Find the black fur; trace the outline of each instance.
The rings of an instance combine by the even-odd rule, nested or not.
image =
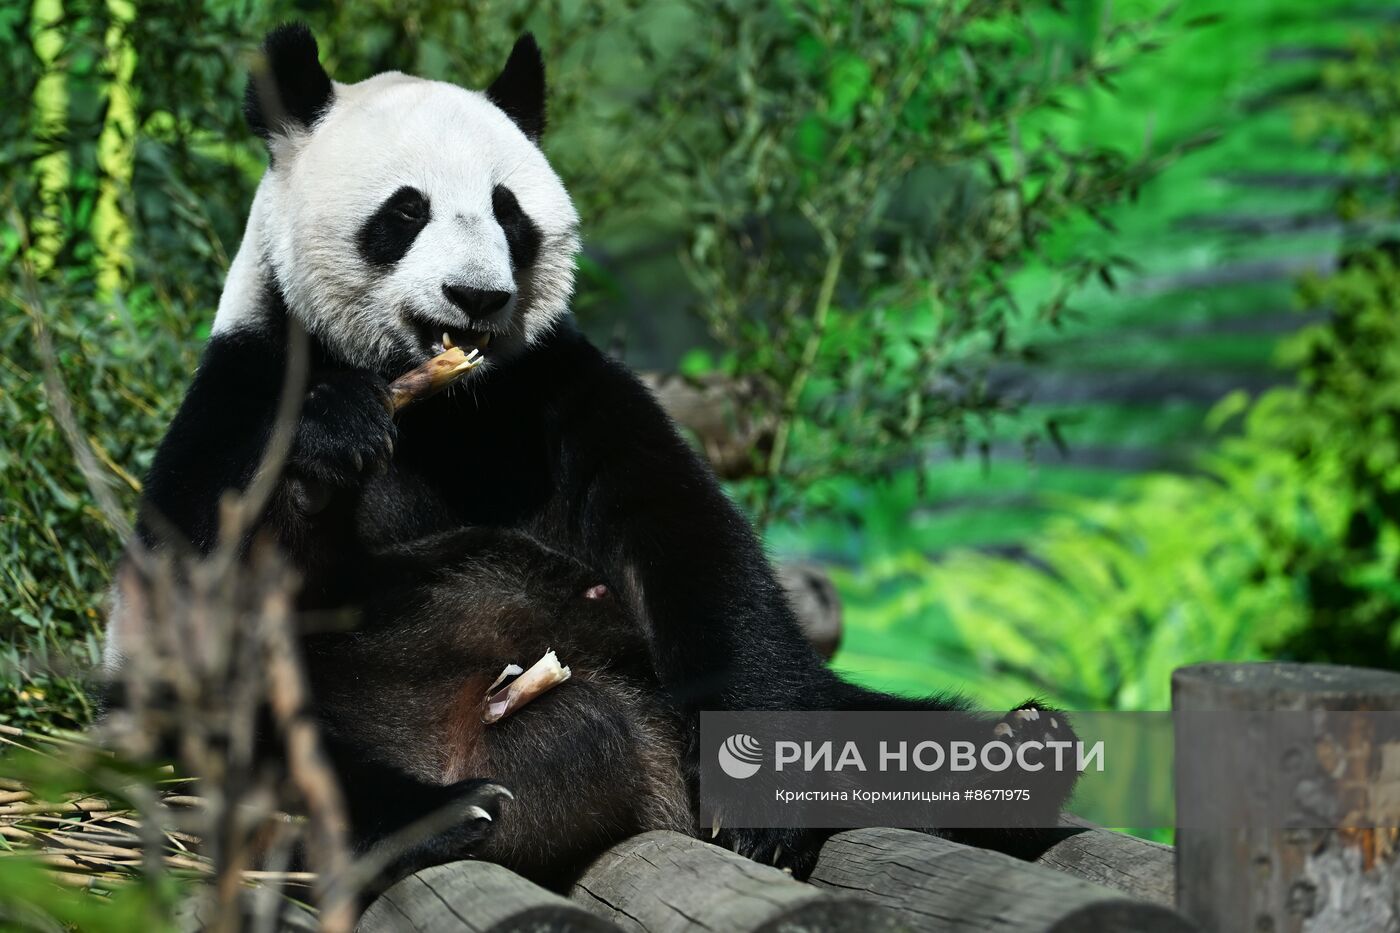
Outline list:
[[[497,185],[493,190],[492,201],[494,214],[507,239],[513,268],[518,274],[532,265],[537,257],[541,241],[539,229],[520,206],[513,192],[504,185]]]
[[[185,399],[157,452],[148,475],[155,484],[143,490],[138,531],[146,545],[173,544],[206,553],[218,542],[218,499],[225,490],[243,491],[250,482],[272,430],[287,368],[289,337],[300,326],[288,315],[280,288],[270,283],[264,290],[264,322],[260,328],[244,328],[213,336],[206,348]],[[397,432],[388,398],[387,381],[376,374],[336,365],[317,342],[301,336],[309,342],[309,372],[302,409],[282,482],[277,488],[263,521],[284,542],[308,530],[310,518],[329,500],[330,490],[358,485],[363,474],[385,470]]]
[[[470,855],[499,862],[540,881],[563,886],[588,857],[610,843],[649,829],[694,829],[677,761],[681,753],[679,724],[651,668],[644,638],[624,603],[589,569],[518,532],[476,527],[360,555],[346,566],[346,590],[360,623],[353,630],[313,635],[304,640],[305,658],[320,719],[333,749],[358,749],[354,767],[372,771],[372,793],[358,786],[357,771],[345,782],[358,841],[372,847],[414,814],[386,810],[381,794],[395,772],[406,790],[417,784],[478,790],[470,781],[485,773],[514,793],[490,829],[471,840],[436,839],[431,855],[461,858]],[[510,662],[527,668],[552,647],[573,672],[570,680],[492,726],[483,725],[484,700],[493,681]],[[420,852],[400,862],[403,869],[413,868],[429,853]]]
[[[487,98],[507,114],[529,139],[537,142],[546,127],[546,85],[544,65],[539,47],[532,34],[526,32],[516,42],[501,73],[485,91]]]
[[[329,108],[333,99],[333,87],[329,77],[319,62],[317,41],[305,23],[290,23],[278,27],[267,34],[261,47],[262,57],[261,67],[255,68],[245,88],[244,117],[250,129],[265,140],[291,129],[309,129]]]
[[[224,491],[247,488],[272,428],[286,364],[288,318],[281,310],[281,294],[270,288],[264,300],[275,310],[265,331],[244,330],[217,336],[208,344],[185,398],[155,456],[149,474],[158,481],[143,494],[138,528],[147,546],[169,537],[205,553],[216,544],[218,500]],[[276,523],[281,516],[270,514],[268,520]]]
[[[360,256],[369,264],[381,267],[391,267],[404,257],[421,231],[431,219],[431,209],[427,197],[417,189],[410,186],[403,186],[386,199],[370,218],[364,222],[356,234],[356,243]]]

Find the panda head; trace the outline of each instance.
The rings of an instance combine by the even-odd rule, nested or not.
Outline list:
[[[483,347],[487,366],[521,352],[548,332],[567,311],[578,244],[578,217],[569,195],[537,144],[545,123],[545,80],[539,48],[528,33],[516,43],[500,75],[483,93],[390,71],[351,85],[332,81],[319,63],[316,41],[304,24],[276,28],[264,41],[261,63],[250,79],[244,107],[249,126],[267,142],[271,162],[255,200],[247,238],[256,240],[256,264],[273,275],[293,315],[340,361],[394,376],[452,345]]]

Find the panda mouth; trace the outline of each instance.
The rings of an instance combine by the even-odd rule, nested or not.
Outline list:
[[[487,352],[493,336],[490,332],[446,327],[438,323],[426,322],[416,322],[415,326],[420,339],[430,355],[435,356],[455,347],[459,347],[466,351],[470,351],[474,348],[483,354]]]
[[[450,329],[444,331],[441,338],[441,346],[444,350],[456,347],[473,347],[485,353],[491,341],[493,335],[488,332],[458,331],[455,336]]]

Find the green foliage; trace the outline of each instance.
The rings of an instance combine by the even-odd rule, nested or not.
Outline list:
[[[1069,293],[1094,276],[1109,282],[1129,261],[1111,252],[1080,251],[1057,257],[1057,287],[1027,300],[1014,296],[1011,282],[1030,263],[1045,256],[1050,233],[1079,218],[1107,222],[1102,210],[1133,195],[1143,182],[1198,139],[1131,154],[1118,147],[1066,142],[1054,121],[1068,97],[1110,82],[1177,29],[1163,12],[1112,24],[1088,47],[1076,41],[1059,16],[1011,2],[870,5],[805,2],[765,5],[695,3],[700,38],[674,56],[679,80],[658,81],[642,103],[674,128],[657,153],[687,241],[684,261],[710,334],[725,351],[729,369],[766,380],[781,403],[773,446],[755,453],[755,481],[745,490],[760,516],[834,504],[817,487],[828,477],[876,479],[938,441],[959,449],[990,436],[1007,403],[988,389],[984,376],[991,363],[1029,356],[1023,333],[1030,322],[1059,322]]]
[[[85,931],[89,933],[128,933],[134,929],[156,933],[180,928],[171,918],[176,899],[174,890],[162,890],[172,886],[126,885],[99,897],[87,896],[55,883],[50,870],[36,860],[7,856],[0,876],[0,922],[8,930],[46,930],[58,928]]]
[[[1058,515],[1014,558],[964,550],[927,568],[903,594],[915,610],[939,618],[955,632],[949,654],[969,657],[968,682],[978,694],[1006,703],[1033,691],[1079,708],[1166,709],[1172,668],[1199,660],[1228,661],[1276,657],[1386,667],[1400,667],[1400,407],[1400,243],[1385,239],[1350,246],[1334,275],[1309,275],[1298,285],[1300,305],[1329,310],[1327,322],[1304,328],[1282,346],[1279,361],[1297,375],[1296,385],[1270,390],[1253,401],[1238,392],[1219,402],[1207,422],[1217,429],[1232,427],[1189,475],[1158,474],[1141,477],[1112,497],[1062,497]],[[1318,92],[1300,110],[1300,125],[1344,148],[1353,167],[1370,172],[1393,164],[1400,115],[1390,71],[1373,67],[1376,48],[1395,48],[1391,40],[1366,39],[1347,63],[1326,70]],[[1372,193],[1361,211],[1353,182],[1339,187],[1338,213],[1384,232],[1400,204]]]
[[[1259,430],[1275,440],[1280,452],[1312,467],[1318,487],[1325,486],[1331,509],[1319,515],[1316,525],[1289,542],[1280,555],[1306,586],[1307,623],[1282,644],[1287,653],[1316,660],[1372,666],[1400,667],[1400,468],[1400,282],[1400,249],[1392,243],[1349,256],[1337,276],[1303,283],[1304,299],[1333,309],[1334,318],[1329,324],[1308,329],[1289,345],[1286,357],[1299,368],[1301,388],[1286,403],[1256,415],[1273,420]]]
[[[1391,248],[1360,251],[1333,277],[1309,279],[1301,288],[1307,304],[1333,308],[1333,320],[1304,330],[1288,343],[1284,358],[1299,370],[1299,386],[1271,390],[1252,402],[1239,393],[1223,400],[1211,416],[1218,426],[1243,415],[1237,434],[1226,435],[1192,475],[1147,475],[1109,498],[1063,497],[1057,517],[1014,559],[965,550],[923,569],[898,608],[912,617],[938,612],[972,660],[967,677],[977,693],[1007,702],[1037,692],[1075,708],[1166,709],[1172,669],[1199,660],[1256,660],[1279,656],[1369,666],[1400,667],[1400,452],[1395,431],[1400,419],[1400,270]]]
[[[1384,30],[1357,35],[1349,44],[1346,54],[1327,64],[1321,74],[1323,92],[1299,107],[1298,120],[1301,129],[1309,136],[1329,141],[1339,147],[1353,167],[1367,170],[1392,168],[1400,154],[1400,83],[1393,63],[1400,52],[1400,35]],[[1361,207],[1358,189],[1349,186],[1343,190],[1341,213],[1349,219],[1375,212]]]
[[[107,813],[95,819],[92,812],[63,812],[58,806],[40,807],[23,818],[8,817],[7,828],[19,831],[0,840],[0,929],[46,931],[57,927],[100,933],[125,933],[132,930],[171,931],[188,927],[176,921],[182,908],[190,906],[202,880],[199,861],[192,857],[152,875],[138,874],[136,868],[122,862],[137,850],[110,849],[114,831],[119,842],[125,829],[144,817],[149,838],[166,838],[157,827],[167,825],[169,812],[156,812],[154,790],[185,789],[166,769],[131,764],[92,747],[77,733],[8,735],[4,777],[32,793],[27,803],[102,800]],[[62,881],[54,875],[55,865],[36,857],[33,839],[52,839],[54,834],[67,837],[70,853],[74,844],[96,844],[96,849],[68,869]]]
[[[1400,408],[1400,267],[1387,249],[1357,253],[1339,274],[1303,284],[1304,299],[1333,309],[1333,320],[1303,331],[1288,344],[1285,358],[1299,369],[1300,385],[1268,391],[1255,402],[1235,394],[1217,405],[1212,421],[1223,423],[1243,412],[1241,428],[1201,461],[1201,474],[1145,476],[1117,498],[1063,500],[1063,514],[1032,541],[1024,558],[1008,559],[964,551],[930,568],[925,585],[958,632],[1009,695],[1040,691],[1078,708],[1166,709],[1171,670],[1197,660],[1255,660],[1278,656],[1370,666],[1400,666],[1400,498],[1400,454],[1395,431]]]
[[[0,519],[0,575],[4,576],[5,612],[0,709],[14,719],[77,724],[91,715],[80,682],[82,671],[99,657],[99,615],[115,545],[114,537],[73,463],[71,451],[52,416],[52,401],[45,390],[32,316],[14,313],[0,322],[0,353],[5,388],[0,400],[8,440],[0,452],[0,487],[5,507]],[[188,319],[176,306],[133,292],[131,303],[112,303],[112,318],[97,313],[81,297],[46,309],[45,322],[59,348],[58,361],[87,440],[109,470],[117,492],[130,501],[151,455],[157,425],[169,421],[193,365],[196,342]],[[39,310],[26,300],[25,310]]]

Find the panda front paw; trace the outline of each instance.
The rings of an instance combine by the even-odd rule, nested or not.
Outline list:
[[[493,835],[504,803],[514,798],[513,793],[504,786],[487,779],[469,779],[445,786],[442,791],[445,802],[443,809],[454,815],[449,825],[430,837],[430,845],[439,857],[458,859],[469,857]]]
[[[425,822],[405,828],[409,838],[395,837],[381,840],[374,855],[384,861],[380,873],[368,887],[371,893],[379,893],[400,879],[429,867],[472,857],[491,840],[498,824],[502,805],[515,797],[506,787],[487,779],[470,779],[439,787],[423,787],[414,805],[429,815]]]
[[[831,832],[797,828],[773,828],[751,829],[721,829],[711,835],[714,843],[760,863],[774,866],[800,880],[805,880],[815,867],[822,845]]]
[[[392,457],[396,435],[392,406],[387,381],[363,369],[322,374],[315,378],[307,391],[289,465],[302,478],[340,489],[357,485],[363,477],[385,472]]]

